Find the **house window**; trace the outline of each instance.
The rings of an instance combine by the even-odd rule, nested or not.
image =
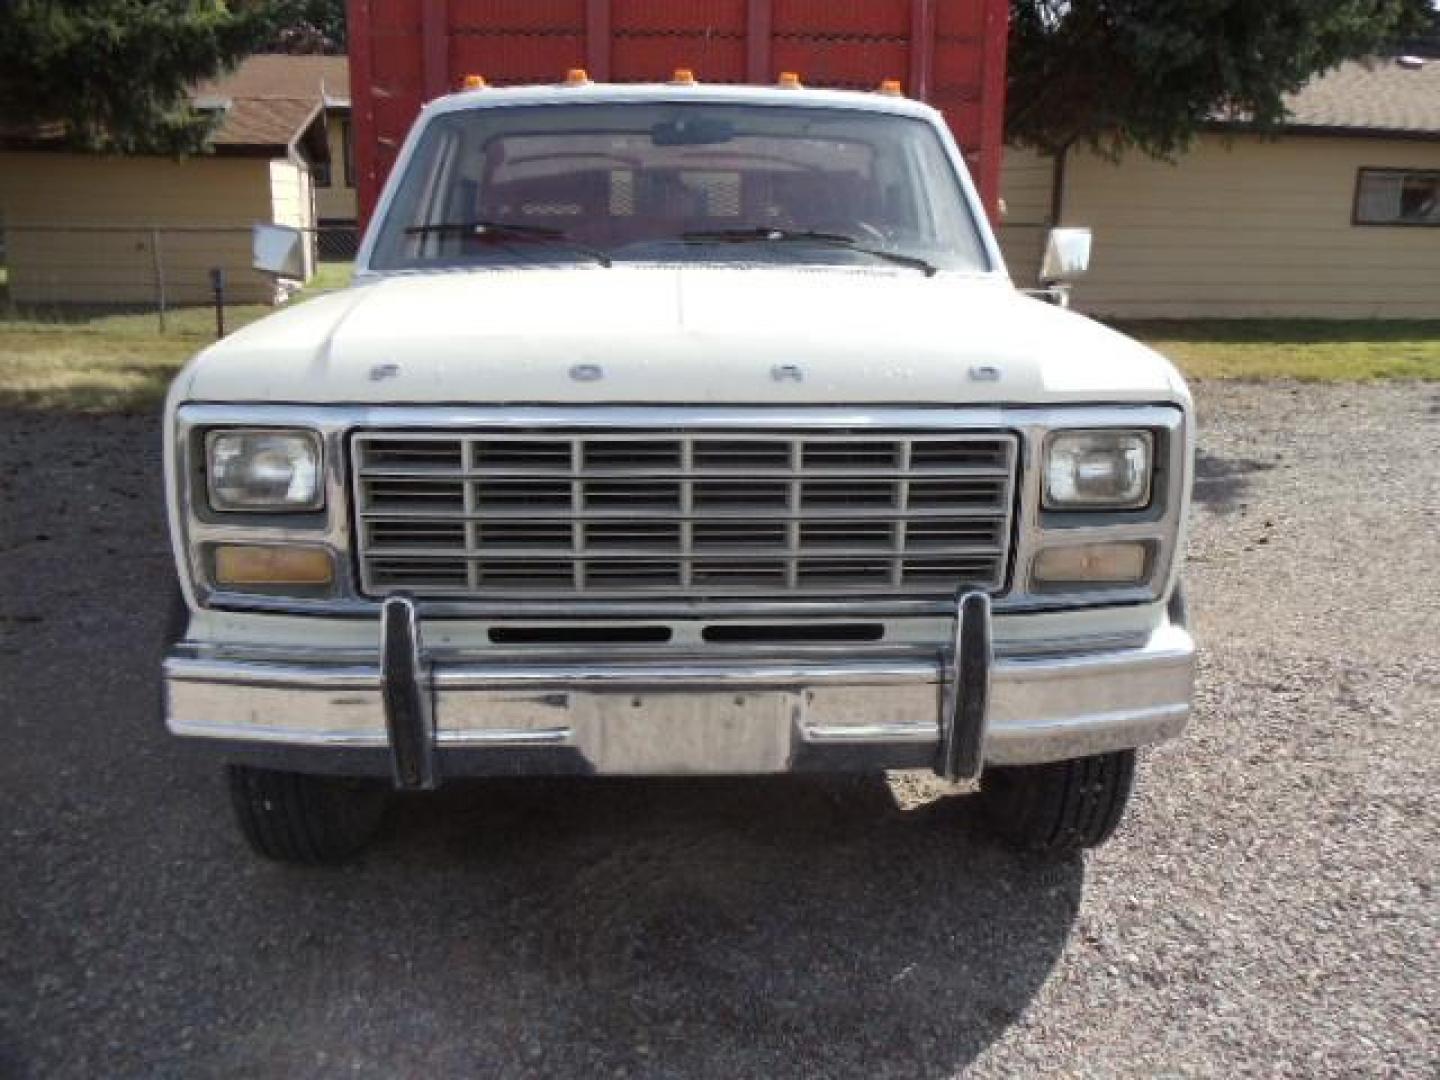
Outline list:
[[[1355,224],[1377,226],[1425,226],[1440,227],[1440,170],[1361,168],[1358,175],[1353,218]]]
[[[355,177],[352,126],[350,119],[341,120],[341,129],[343,148],[344,186],[352,189],[355,185]]]

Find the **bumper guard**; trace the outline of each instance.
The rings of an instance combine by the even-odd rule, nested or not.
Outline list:
[[[1167,621],[1131,648],[996,657],[989,597],[973,591],[956,598],[954,642],[930,657],[889,653],[790,659],[689,656],[678,659],[595,658],[572,662],[426,653],[415,604],[399,596],[382,606],[378,665],[324,650],[249,652],[192,642],[177,643],[165,661],[166,721],[172,733],[210,741],[232,758],[314,772],[391,776],[399,788],[433,789],[444,775],[595,773],[631,775],[780,772],[807,769],[931,768],[949,780],[974,779],[986,764],[1036,763],[1134,747],[1176,736],[1189,718],[1195,647],[1185,627]]]

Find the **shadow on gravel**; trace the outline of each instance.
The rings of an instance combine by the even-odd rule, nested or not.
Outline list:
[[[1238,509],[1254,483],[1253,474],[1274,470],[1274,463],[1247,458],[1225,458],[1200,449],[1197,453],[1193,497],[1195,502],[1217,513],[1231,513]]]
[[[457,1050],[478,1017],[524,1000],[521,1043],[492,1049],[519,1067],[528,1060],[563,1073],[595,1068],[687,1075],[948,1075],[971,1060],[1021,1016],[1062,952],[1082,896],[1083,862],[1043,864],[994,850],[971,838],[968,801],[958,797],[902,812],[881,779],[784,778],[771,780],[639,781],[554,780],[476,782],[400,803],[378,848],[345,882],[345,895],[310,930],[351,956],[377,938],[407,970],[400,999],[421,1002]],[[287,891],[314,889],[311,876],[278,871],[272,884]],[[471,1053],[435,1059],[438,1066],[476,1060]]]

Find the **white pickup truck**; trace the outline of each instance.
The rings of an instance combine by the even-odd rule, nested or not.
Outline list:
[[[239,823],[259,853],[291,862],[342,859],[370,838],[392,789],[429,789],[450,778],[546,774],[681,775],[920,769],[979,783],[978,810],[1000,840],[1056,854],[1098,844],[1113,831],[1130,793],[1137,747],[1179,734],[1190,713],[1194,660],[1178,579],[1192,471],[1194,420],[1188,390],[1172,365],[1139,343],[1014,287],[953,138],[936,110],[893,94],[687,85],[589,85],[465,91],[430,103],[409,135],[359,252],[353,287],[279,312],[202,351],[173,383],[165,420],[170,523],[184,606],[164,662],[166,725],[226,760]]]

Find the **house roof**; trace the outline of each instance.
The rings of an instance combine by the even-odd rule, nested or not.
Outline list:
[[[342,56],[261,54],[246,59],[230,74],[195,85],[190,94],[192,104],[197,110],[221,113],[219,123],[209,142],[220,153],[242,154],[283,152],[304,135],[322,108],[347,110],[351,105],[347,57]],[[49,150],[63,147],[64,125],[54,121],[0,128],[0,148]]]
[[[1440,137],[1440,59],[1407,58],[1376,58],[1368,61],[1348,62],[1317,78],[1287,100],[1291,115],[1284,125],[1289,129]]]
[[[348,108],[350,101],[348,61],[341,56],[262,54],[250,57],[230,74],[198,85],[192,92],[192,102],[200,109],[223,109],[223,117],[210,142],[217,148],[286,147],[303,131],[320,107]]]

